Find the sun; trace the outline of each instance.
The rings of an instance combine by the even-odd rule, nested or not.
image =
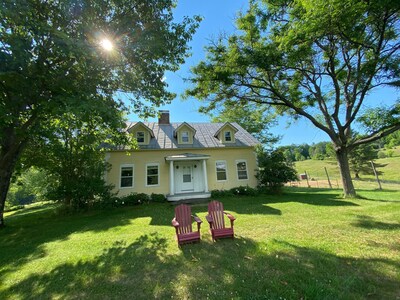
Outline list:
[[[114,47],[113,43],[108,39],[107,38],[103,38],[105,39],[101,40],[100,45],[104,50],[108,51],[112,51]]]

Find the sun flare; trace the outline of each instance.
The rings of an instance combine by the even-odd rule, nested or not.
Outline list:
[[[101,46],[104,50],[109,51],[113,50],[114,46],[112,42],[108,39],[104,38],[100,43]]]

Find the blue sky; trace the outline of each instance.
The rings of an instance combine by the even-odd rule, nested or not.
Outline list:
[[[195,35],[190,43],[192,56],[187,59],[185,64],[181,66],[180,70],[174,73],[170,72],[166,74],[166,81],[169,86],[169,90],[177,94],[177,98],[169,105],[159,108],[169,110],[171,122],[209,122],[209,117],[197,111],[201,103],[195,99],[182,100],[181,95],[188,86],[183,79],[190,76],[190,67],[197,65],[205,56],[204,47],[217,37],[222,33],[231,33],[235,31],[235,18],[238,12],[248,8],[248,0],[178,0],[178,5],[174,12],[176,21],[180,21],[183,16],[201,15],[203,19]],[[287,119],[282,117],[277,126],[271,128],[271,133],[283,136],[278,145],[285,145],[306,143],[310,144],[322,141],[328,141],[329,137],[323,132],[315,128],[309,121],[301,119],[288,126]],[[380,105],[387,101],[392,102],[398,95],[389,89],[385,89],[373,94],[375,105]],[[133,115],[128,117],[134,121],[139,120],[137,116]],[[155,121],[155,119],[149,119],[149,121]]]

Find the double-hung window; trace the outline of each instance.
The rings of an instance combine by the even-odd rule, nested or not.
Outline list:
[[[223,181],[227,180],[227,170],[226,161],[216,161],[216,173],[217,181]]]
[[[133,187],[133,175],[134,177],[133,169],[134,171],[133,165],[121,165],[120,174],[120,187],[123,188],[128,188]]]
[[[146,185],[149,186],[154,186],[159,185],[159,164],[148,164],[146,167]]]
[[[231,131],[225,131],[224,134],[224,138],[225,142],[231,142],[232,140],[232,136]]]
[[[136,138],[138,143],[144,143],[145,141],[145,133],[142,131],[138,131],[136,134]]]
[[[189,132],[187,131],[182,131],[181,134],[181,139],[182,143],[189,143]]]
[[[238,179],[241,180],[247,180],[248,178],[247,165],[246,161],[242,160],[240,161],[236,161],[237,173]]]

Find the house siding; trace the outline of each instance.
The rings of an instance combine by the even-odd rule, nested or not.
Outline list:
[[[244,148],[214,148],[198,149],[152,150],[114,151],[107,152],[107,161],[111,164],[111,168],[105,177],[108,183],[114,185],[114,192],[117,192],[119,196],[127,195],[133,192],[150,194],[154,193],[167,195],[169,192],[169,162],[164,161],[166,156],[177,155],[188,152],[195,154],[208,155],[210,156],[206,163],[208,183],[209,190],[222,189],[228,189],[239,186],[244,186],[257,187],[257,181],[255,177],[257,167],[256,155],[253,147],[248,147]],[[119,188],[120,184],[120,165],[134,164],[134,188]],[[146,169],[148,164],[159,164],[159,186],[147,186],[146,181]],[[217,181],[215,163],[222,160],[227,162],[227,180],[223,181]],[[238,180],[236,164],[237,160],[246,161],[247,165],[248,176],[248,180]]]

